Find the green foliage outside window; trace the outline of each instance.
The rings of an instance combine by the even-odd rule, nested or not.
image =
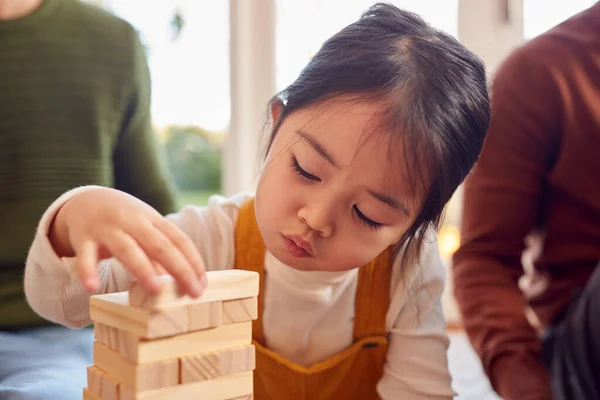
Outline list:
[[[162,133],[164,149],[171,174],[178,188],[184,192],[201,191],[217,193],[221,191],[222,153],[223,135],[212,134],[201,128],[194,126],[184,126],[172,125],[165,128]]]

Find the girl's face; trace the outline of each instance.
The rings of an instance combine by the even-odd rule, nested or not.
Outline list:
[[[324,107],[306,108],[293,113],[283,122],[272,145],[259,180],[256,196],[256,212],[258,224],[266,247],[277,259],[295,269],[311,271],[343,271],[359,267],[369,262],[389,246],[397,242],[415,218],[416,209],[402,177],[405,170],[401,147],[390,157],[388,132],[373,132],[375,116],[383,109],[381,104],[341,100],[328,101]]]

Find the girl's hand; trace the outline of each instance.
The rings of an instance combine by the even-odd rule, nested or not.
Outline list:
[[[150,206],[136,198],[121,191],[105,188],[97,188],[80,193],[72,198],[63,205],[56,215],[49,232],[50,241],[59,256],[76,256],[75,267],[82,282],[88,291],[96,291],[99,285],[97,266],[99,259],[114,257],[144,285],[152,292],[156,292],[161,288],[157,278],[159,274],[166,272],[174,277],[183,291],[193,297],[199,297],[206,286],[205,267],[203,261],[195,245],[177,226],[171,223]]]

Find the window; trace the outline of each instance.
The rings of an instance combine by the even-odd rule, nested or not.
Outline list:
[[[318,50],[324,41],[345,26],[359,18],[362,13],[376,2],[372,0],[308,0],[298,1],[276,0],[276,62],[277,74],[276,79],[278,91],[283,89],[293,81],[308,61]],[[392,4],[419,14],[434,26],[456,36],[458,31],[458,0],[394,0]]]
[[[142,9],[139,0],[111,0],[104,2],[106,8],[130,23],[139,31],[140,37],[146,48],[152,83],[152,114],[154,126],[164,146],[173,178],[182,191],[185,203],[203,204],[210,193],[220,192],[221,152],[230,118],[229,31],[229,1],[168,0],[144,2]]]
[[[593,5],[598,0],[524,0],[523,6],[524,30],[524,35],[525,39],[530,39],[557,25],[563,21]]]

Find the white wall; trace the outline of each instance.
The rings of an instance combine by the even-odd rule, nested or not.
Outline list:
[[[496,70],[499,64],[508,53],[523,41],[523,0],[459,0],[459,40],[466,46],[483,58],[490,73]]]

